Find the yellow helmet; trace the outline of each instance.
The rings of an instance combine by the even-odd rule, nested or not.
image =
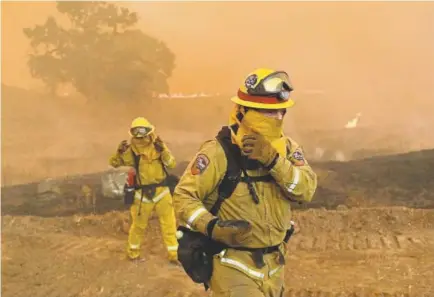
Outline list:
[[[236,96],[232,97],[231,100],[236,104],[247,107],[263,109],[280,109],[292,107],[295,103],[290,97],[290,93],[293,89],[287,73],[283,71],[276,71],[271,69],[259,68],[248,75],[244,82],[240,87]]]
[[[130,129],[130,135],[137,138],[144,137],[148,135],[153,132],[155,128],[153,127],[155,126],[151,125],[149,121],[143,117],[137,117],[132,121]]]

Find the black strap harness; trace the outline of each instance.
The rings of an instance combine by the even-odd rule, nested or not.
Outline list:
[[[227,161],[227,169],[224,177],[218,188],[218,197],[210,212],[216,216],[223,202],[231,196],[238,184],[238,183],[243,182],[247,184],[249,192],[255,204],[259,204],[259,199],[252,183],[259,182],[274,182],[273,177],[269,174],[262,176],[250,176],[247,174],[246,167],[247,159],[242,155],[238,146],[232,143],[230,127],[224,126],[220,131],[216,137],[217,140],[223,148]]]
[[[141,204],[143,203],[143,199],[146,194],[147,199],[151,199],[155,196],[156,190],[159,187],[163,187],[168,186],[168,180],[167,180],[169,175],[167,170],[163,162],[160,157],[160,162],[162,166],[165,176],[163,180],[159,183],[155,183],[144,185],[142,185],[142,183],[139,170],[140,156],[135,154],[132,148],[131,147],[131,151],[133,158],[134,167],[136,171],[135,185],[135,189],[137,190],[141,189],[141,195],[140,204],[138,210],[138,215],[142,214],[141,213]]]
[[[259,199],[254,187],[254,183],[259,182],[275,182],[274,178],[269,174],[262,176],[249,176],[246,171],[248,160],[242,155],[238,146],[232,143],[231,136],[231,132],[229,127],[225,126],[221,130],[216,137],[220,144],[224,150],[227,161],[227,169],[224,177],[218,188],[218,198],[210,211],[215,217],[222,206],[222,203],[232,195],[239,182],[247,183],[249,192],[252,197],[255,204],[259,204]],[[238,247],[233,249],[251,252],[254,261],[257,267],[262,269],[265,265],[262,255],[279,251],[279,245],[262,248],[254,248]],[[287,233],[284,240],[286,243],[294,231],[292,227]],[[284,264],[284,256],[280,254],[279,261]]]

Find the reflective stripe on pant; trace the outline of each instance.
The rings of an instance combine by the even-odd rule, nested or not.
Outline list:
[[[169,259],[177,259],[177,251],[178,245],[176,237],[176,222],[171,194],[168,192],[163,198],[156,203],[141,203],[141,214],[138,216],[138,208],[140,204],[140,201],[135,201],[130,210],[131,211],[132,223],[129,232],[127,253],[129,257],[133,259],[139,257],[141,244],[145,234],[144,233],[147,227],[149,219],[154,209],[155,208],[160,224],[164,241],[169,255]]]
[[[262,269],[256,269],[251,267],[251,265],[246,265],[246,261],[241,261],[236,258],[215,256],[213,263],[213,273],[210,283],[210,287],[213,297],[243,297],[247,296],[252,297],[283,297],[284,289],[283,290],[284,278],[284,266],[276,266],[275,261],[272,256],[268,255],[264,259],[267,265]],[[250,257],[250,253],[244,251],[244,253]]]

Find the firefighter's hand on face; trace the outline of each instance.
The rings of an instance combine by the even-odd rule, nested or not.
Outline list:
[[[154,146],[157,151],[160,152],[164,151],[165,147],[165,145],[161,138],[158,136],[157,136],[154,142]]]
[[[243,154],[249,158],[261,162],[265,167],[269,166],[276,157],[278,153],[268,140],[266,140],[262,135],[254,133],[256,134],[245,135],[242,139],[242,145],[241,149]]]
[[[120,154],[124,153],[129,147],[131,145],[129,145],[127,140],[123,140],[119,145],[117,151]]]
[[[232,247],[241,246],[246,243],[251,236],[252,228],[249,222],[242,220],[231,220],[223,221],[216,218],[208,222],[207,231],[207,235],[215,240],[226,244]]]

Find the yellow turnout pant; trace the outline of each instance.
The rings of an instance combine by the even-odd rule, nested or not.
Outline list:
[[[144,201],[140,205],[140,200],[136,199],[130,209],[132,221],[129,232],[128,241],[127,253],[130,259],[134,259],[139,257],[141,244],[144,237],[144,233],[153,210],[155,209],[159,220],[164,242],[167,248],[169,260],[177,260],[177,253],[178,245],[176,237],[176,221],[171,194],[168,191],[159,201],[155,202],[151,200],[143,199]],[[139,204],[141,209],[139,216],[138,214]]]
[[[210,288],[212,292],[212,297],[283,297],[284,291],[284,266],[277,264],[278,253],[264,255],[264,259],[266,266],[261,269],[256,268],[249,252],[243,251],[236,251],[230,249],[225,256],[215,256],[213,262],[213,273],[210,282]]]

